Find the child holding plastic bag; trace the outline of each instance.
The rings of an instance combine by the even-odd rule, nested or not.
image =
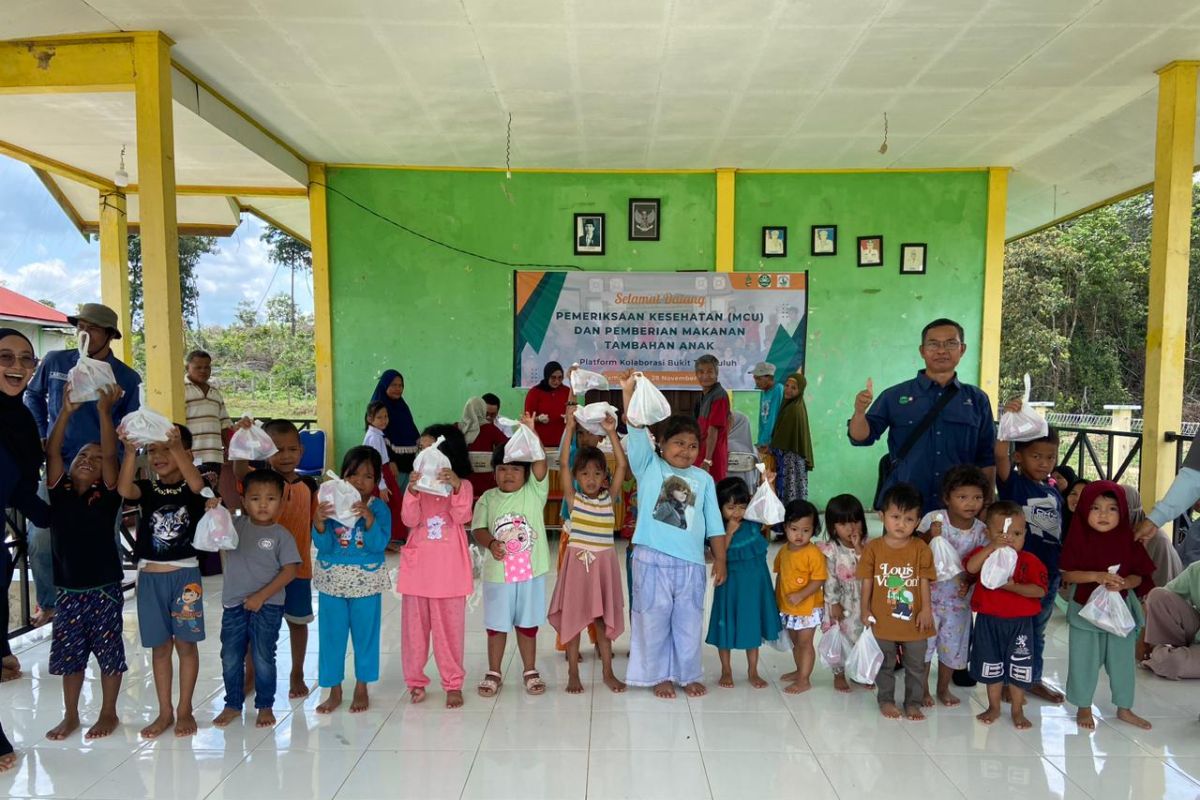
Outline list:
[[[369,403],[365,416],[365,432],[362,444],[376,450],[380,455],[382,466],[385,471],[394,472],[394,468],[391,463],[390,450],[384,433],[389,423],[389,416],[386,404],[381,401]],[[392,508],[389,498],[390,494],[386,482],[381,482],[378,491],[379,497]]]
[[[924,691],[923,681],[927,640],[935,633],[929,587],[935,576],[932,554],[926,543],[914,535],[921,516],[922,499],[919,491],[909,484],[899,483],[885,492],[880,502],[884,536],[870,541],[864,549],[858,567],[862,598],[860,616],[864,625],[870,625],[888,666],[880,670],[876,678],[878,704],[882,715],[890,719],[900,718],[901,712],[895,702],[895,672],[890,668],[902,647],[905,678],[903,716],[912,721],[925,720],[922,706]]]
[[[779,677],[790,684],[783,690],[790,694],[803,693],[811,688],[810,678],[815,662],[814,637],[823,620],[824,601],[823,590],[827,575],[825,557],[811,539],[820,532],[819,514],[815,506],[806,500],[794,500],[786,505],[783,523],[786,543],[776,555],[774,570],[777,574],[776,597],[780,623],[790,639],[796,669]]]
[[[1153,587],[1154,564],[1143,545],[1135,541],[1130,524],[1125,491],[1117,483],[1097,480],[1083,490],[1064,546],[1060,563],[1063,581],[1074,585],[1067,616],[1069,627],[1067,701],[1078,708],[1077,721],[1079,728],[1095,729],[1091,706],[1101,667],[1106,671],[1118,719],[1143,729],[1150,729],[1152,724],[1132,712],[1135,690],[1135,644],[1144,618],[1138,598],[1144,597]],[[1104,631],[1082,617],[1080,613],[1096,586],[1119,592],[1125,599],[1137,625],[1129,634],[1123,637]],[[1120,565],[1117,574],[1107,571],[1112,565]]]
[[[949,577],[937,576],[930,586],[932,608],[937,632],[926,651],[925,691],[923,705],[931,708],[935,703],[929,689],[929,679],[936,649],[938,668],[936,696],[938,701],[949,707],[957,706],[961,701],[949,690],[954,671],[967,669],[972,618],[969,598],[970,584],[964,572]],[[989,482],[982,470],[973,465],[960,465],[947,470],[942,483],[943,509],[927,513],[917,528],[931,548],[949,546],[953,556],[964,562],[967,555],[988,542],[986,527],[978,517],[990,488]]]
[[[970,650],[970,673],[972,678],[987,687],[988,708],[976,718],[988,726],[1000,717],[1003,701],[1011,702],[1013,724],[1018,729],[1029,729],[1032,723],[1023,714],[1026,693],[1033,681],[1032,648],[1034,626],[1049,580],[1046,568],[1033,554],[1023,549],[1026,533],[1026,523],[1020,507],[1010,501],[997,501],[990,506],[986,514],[986,533],[989,543],[973,550],[964,561],[968,574],[979,575],[988,557],[999,549],[1010,548],[1017,553],[1017,562],[1009,582],[997,588],[989,588],[981,583],[974,588],[970,608],[976,615]]]
[[[858,640],[863,628],[860,612],[861,585],[857,577],[858,562],[867,539],[867,526],[864,509],[860,501],[849,493],[832,497],[826,505],[825,528],[828,541],[820,543],[818,547],[825,557],[827,578],[823,589],[825,605],[822,642],[835,626],[848,647],[852,647]],[[834,673],[834,687],[837,691],[848,692],[852,689],[846,677],[844,666],[828,665]]]

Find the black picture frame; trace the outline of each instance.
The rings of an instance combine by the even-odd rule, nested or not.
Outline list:
[[[811,255],[815,257],[837,256],[837,225],[827,224],[823,225],[813,225],[811,228]],[[818,243],[818,233],[822,231],[827,232],[827,238],[822,242]]]
[[[884,258],[884,237],[881,235],[857,236],[856,255],[857,253],[857,266],[861,268],[872,267],[882,267]],[[876,243],[874,250],[875,260],[864,259],[864,243],[875,241]]]
[[[763,226],[761,248],[763,258],[779,258],[786,257],[787,253],[787,226]],[[780,243],[780,247],[775,247],[770,237],[770,233],[774,231],[779,233],[777,239]],[[770,247],[768,243],[772,243]]]
[[[606,217],[605,213],[587,212],[574,213],[572,239],[574,246],[574,256],[605,256],[606,234]],[[598,239],[598,245],[584,245],[585,231],[585,225],[589,220],[595,225],[597,236],[592,239]]]
[[[630,198],[628,202],[628,218],[629,224],[628,237],[629,241],[659,241],[661,234],[661,198]],[[652,212],[652,224],[647,225],[648,220],[644,217],[647,212]]]
[[[900,258],[899,271],[901,275],[922,275],[926,274],[927,268],[927,243],[902,243],[900,246]],[[911,252],[920,252],[920,261],[919,266],[915,264],[909,264],[908,255]]]

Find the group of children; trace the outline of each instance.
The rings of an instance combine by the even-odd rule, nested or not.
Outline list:
[[[578,667],[581,632],[591,630],[610,691],[649,686],[661,698],[704,695],[701,659],[704,641],[719,649],[721,687],[733,686],[732,650],[746,650],[750,684],[763,689],[758,648],[773,641],[791,649],[796,667],[782,676],[789,694],[810,690],[818,637],[836,629],[851,646],[870,628],[885,660],[874,681],[883,716],[923,720],[923,708],[960,703],[949,688],[956,669],[987,686],[988,708],[977,718],[990,725],[1008,701],[1018,729],[1031,726],[1022,709],[1026,692],[1060,703],[1063,698],[1041,682],[1045,631],[1060,580],[1072,584],[1067,694],[1081,727],[1095,727],[1090,708],[1101,666],[1107,671],[1120,720],[1148,728],[1132,711],[1135,632],[1123,638],[1093,626],[1079,612],[1098,584],[1122,593],[1136,619],[1152,583],[1153,563],[1134,537],[1121,487],[1098,481],[1084,488],[1065,537],[1061,496],[1050,480],[1058,449],[1055,434],[1018,445],[1010,465],[1007,442],[997,446],[999,500],[982,470],[959,466],[945,474],[940,510],[922,516],[923,498],[909,485],[894,486],[880,501],[883,536],[869,538],[864,507],[849,494],[828,501],[823,528],[817,508],[803,499],[787,503],[782,527],[786,540],[768,571],[769,528],[745,519],[751,493],[741,478],[714,481],[700,456],[703,439],[696,419],[676,414],[662,422],[656,442],[645,428],[631,424],[623,442],[612,415],[601,422],[602,435],[577,428],[569,406],[561,453],[565,528],[556,583],[547,609],[546,584],[550,566],[544,510],[549,494],[548,461],[508,461],[501,445],[491,455],[496,487],[474,498],[466,443],[457,425],[435,425],[421,433],[418,448],[438,447],[451,463],[431,480],[402,482],[402,521],[408,530],[393,588],[401,599],[403,673],[412,703],[426,699],[426,666],[431,648],[449,709],[463,706],[465,617],[479,572],[489,665],[476,689],[485,698],[500,692],[507,636],[515,631],[524,691],[535,696],[547,690],[536,664],[538,629],[549,621],[568,651],[568,693],[583,692]],[[159,712],[141,735],[191,735],[197,728],[192,702],[200,666],[197,645],[205,637],[204,590],[192,541],[199,520],[221,501],[206,497],[185,426],[144,449],[151,476],[137,479],[137,447],[114,429],[108,412],[121,391],[114,386],[99,393],[101,442],[86,445],[68,466],[60,456],[67,421],[77,408],[68,395],[47,446],[55,578],[61,596],[54,621],[50,672],[62,676],[66,714],[48,737],[63,739],[79,726],[78,703],[88,658],[94,653],[100,665],[103,704],[87,738],[108,736],[118,724],[116,701],[126,664],[122,636],[122,570],[114,530],[124,501],[141,508],[136,539],[138,624],[142,646],[151,650]],[[245,514],[235,518],[238,548],[223,552],[221,654],[226,706],[212,722],[220,727],[240,718],[251,687],[259,726],[274,725],[275,649],[285,619],[291,646],[290,698],[308,694],[303,668],[315,587],[320,615],[318,683],[329,692],[316,711],[330,714],[342,704],[347,642],[353,641],[355,682],[350,712],[369,708],[368,684],[378,680],[383,593],[393,587],[384,562],[392,525],[388,504],[379,496],[386,456],[371,441],[381,410],[370,408],[366,443],[345,453],[340,476],[359,493],[352,526],[339,521],[331,504],[317,502],[317,484],[295,472],[303,452],[297,428],[282,419],[264,425],[277,450],[263,465],[236,464]],[[632,554],[629,667],[623,681],[612,670],[612,642],[625,631],[624,591],[613,539],[615,492],[628,470],[637,481],[638,502]],[[977,580],[990,554],[1005,546],[1017,551],[1017,564],[1008,583],[991,590]],[[960,555],[963,572],[939,581],[928,542],[940,536]],[[707,636],[703,632],[709,560],[715,589]],[[626,371],[620,385],[628,408],[638,379]],[[850,692],[853,684],[833,660],[835,689]],[[905,670],[903,700],[895,702],[895,670]],[[939,662],[935,693],[928,690],[933,655]],[[484,555],[481,567],[471,558],[471,539]],[[177,704],[172,701],[176,658],[180,684]],[[616,465],[610,475],[604,439]]]

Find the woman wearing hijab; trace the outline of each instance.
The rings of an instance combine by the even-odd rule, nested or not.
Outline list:
[[[803,374],[797,372],[787,378],[784,385],[784,403],[780,409],[770,446],[776,460],[778,497],[784,503],[807,497],[808,473],[814,469],[812,443],[804,394],[807,382]]]
[[[371,403],[383,403],[387,410],[389,422],[384,431],[384,436],[391,454],[390,469],[383,469],[384,482],[389,494],[388,505],[392,513],[392,541],[404,541],[407,531],[401,520],[401,506],[417,450],[418,430],[408,405],[403,397],[405,387],[404,378],[397,370],[388,369],[381,375],[371,398]]]
[[[543,372],[543,380],[528,391],[525,401],[524,410],[535,418],[535,431],[544,447],[555,448],[559,446],[565,427],[565,416],[568,404],[572,398],[571,390],[563,382],[564,370],[560,363],[552,361],[545,365]]]
[[[34,524],[40,527],[49,527],[49,507],[36,496],[40,470],[44,456],[40,437],[33,417],[22,401],[23,393],[34,373],[37,363],[32,343],[20,332],[10,328],[0,328],[0,514],[13,507],[20,511]],[[0,638],[0,680],[12,680],[21,674],[19,662],[12,653],[8,642],[9,592],[13,569],[10,548],[0,543],[0,617],[3,621],[3,634]],[[16,756],[0,725],[0,772],[8,771],[15,764]]]
[[[472,397],[467,401],[458,425],[467,443],[469,453],[484,453],[488,456],[484,460],[488,465],[485,471],[473,471],[468,479],[472,486],[476,500],[485,492],[496,487],[494,472],[490,466],[490,457],[495,447],[505,445],[508,439],[499,428],[488,419],[487,401],[480,397]]]

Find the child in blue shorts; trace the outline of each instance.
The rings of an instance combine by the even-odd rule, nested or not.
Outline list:
[[[151,443],[145,450],[154,478],[136,479],[136,446],[122,435],[125,451],[117,487],[122,497],[140,504],[140,515],[134,549],[138,564],[137,610],[141,645],[153,650],[153,671],[159,708],[158,717],[140,732],[144,738],[156,738],[173,725],[176,737],[195,735],[197,729],[192,703],[199,667],[197,643],[205,639],[202,587],[197,555],[192,544],[197,525],[206,510],[206,500],[200,493],[207,485],[193,462],[191,432],[184,426],[177,424],[165,443]],[[172,710],[172,652],[179,655],[180,692],[178,707]]]
[[[58,592],[53,628],[49,672],[63,677],[64,719],[46,734],[50,740],[64,740],[80,726],[79,701],[89,657],[94,653],[101,671],[102,707],[96,723],[86,733],[85,740],[108,737],[119,724],[116,708],[123,674],[127,669],[122,631],[123,569],[113,529],[123,501],[116,489],[118,475],[117,440],[110,410],[122,391],[115,383],[100,390],[97,404],[101,441],[83,446],[67,468],[63,459],[63,444],[69,419],[81,405],[70,400],[70,387],[64,390],[62,409],[50,434],[47,446],[47,479],[51,508],[50,524],[54,582]]]

